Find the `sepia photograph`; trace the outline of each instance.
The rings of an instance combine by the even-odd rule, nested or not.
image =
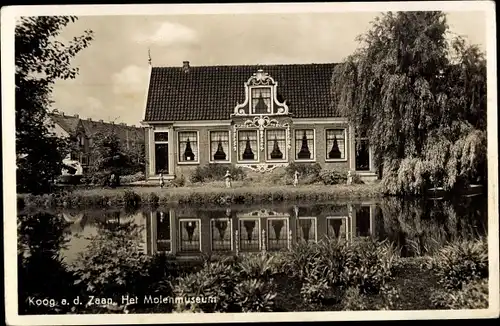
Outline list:
[[[498,167],[495,3],[487,1],[452,1],[444,2],[417,2],[236,4],[16,6],[2,8],[2,136],[6,310],[7,324],[33,325],[263,321],[308,321],[480,318],[499,317]]]

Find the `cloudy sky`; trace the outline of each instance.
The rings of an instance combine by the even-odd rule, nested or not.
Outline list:
[[[70,39],[88,29],[94,30],[94,39],[89,47],[78,54],[72,63],[80,68],[80,74],[76,79],[58,82],[54,88],[53,98],[55,102],[54,107],[69,114],[78,114],[84,118],[111,120],[138,125],[143,116],[148,73],[148,49],[150,49],[153,66],[181,66],[183,60],[189,60],[192,66],[209,65],[340,62],[357,48],[356,36],[368,31],[371,21],[380,13],[372,12],[340,13],[332,13],[207,15],[147,16],[84,16],[64,29],[61,35],[62,39]],[[471,43],[479,44],[484,51],[486,44],[485,17],[483,12],[462,12],[448,12],[448,23],[452,32],[467,37]]]

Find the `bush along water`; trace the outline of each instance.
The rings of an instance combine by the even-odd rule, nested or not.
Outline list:
[[[201,183],[211,181],[220,181],[224,179],[224,176],[228,169],[234,181],[235,180],[243,180],[246,176],[246,175],[242,168],[229,164],[209,164],[204,166],[200,166],[196,168],[190,178],[191,183]]]

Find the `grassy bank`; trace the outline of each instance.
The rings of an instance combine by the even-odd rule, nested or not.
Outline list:
[[[187,204],[215,204],[219,205],[234,204],[253,204],[292,201],[309,201],[320,202],[343,199],[377,198],[382,195],[380,184],[330,185],[305,185],[297,187],[278,185],[263,186],[259,185],[244,185],[234,184],[233,188],[227,189],[222,182],[214,182],[201,185],[174,188],[130,187],[122,187],[115,189],[105,189],[101,188],[89,189],[75,189],[58,193],[41,195],[18,194],[18,207],[86,207],[90,206],[97,207],[138,207],[142,205]]]

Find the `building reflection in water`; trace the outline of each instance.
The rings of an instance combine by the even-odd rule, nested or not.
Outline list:
[[[281,209],[233,210],[229,208],[221,210],[198,210],[173,208],[155,211],[151,213],[151,218],[147,223],[147,252],[151,254],[161,252],[184,256],[214,253],[257,252],[264,250],[273,251],[289,249],[293,242],[316,242],[325,236],[338,239],[350,240],[354,237],[361,237],[373,235],[374,225],[375,205],[370,203],[366,204],[331,206],[318,208],[302,207],[295,206]]]

